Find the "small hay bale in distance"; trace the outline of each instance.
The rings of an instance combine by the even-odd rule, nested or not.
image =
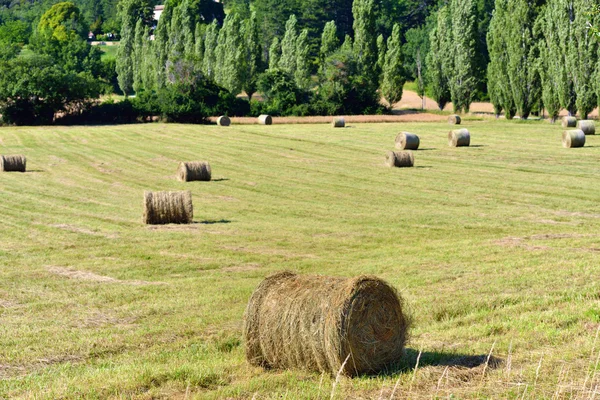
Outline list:
[[[272,125],[272,117],[269,115],[263,114],[258,117],[258,120],[259,124],[264,125]]]
[[[414,167],[414,156],[412,152],[406,151],[397,152],[391,151],[386,152],[386,160],[385,162],[388,167],[400,167],[398,168],[407,167]]]
[[[562,122],[561,124],[563,128],[571,128],[576,127],[577,123],[577,118],[570,116],[566,116],[562,118]]]
[[[468,147],[470,144],[470,132],[466,129],[459,129],[457,130],[453,130],[449,132],[448,136],[448,140],[449,146],[454,147]]]
[[[448,123],[452,125],[460,125],[462,121],[460,116],[458,115],[450,115],[448,118]]]
[[[0,171],[5,172],[26,172],[26,157],[22,155],[2,155],[0,158]]]
[[[344,128],[345,126],[345,119],[342,117],[335,117],[332,122],[332,127],[337,128]]]
[[[571,148],[584,147],[586,140],[585,133],[579,129],[574,130],[567,130],[563,132],[562,137],[562,141],[563,147],[567,148]]]
[[[584,132],[585,135],[595,135],[595,124],[593,120],[580,120],[579,122],[578,120],[576,127]]]
[[[197,181],[211,181],[211,168],[209,163],[205,161],[197,161],[195,162],[181,162],[178,167],[177,174],[179,180],[184,182]]]
[[[395,148],[403,150],[417,150],[420,144],[420,138],[415,134],[407,132],[401,132],[396,136],[395,143]]]
[[[220,126],[230,126],[231,122],[230,118],[227,116],[220,116],[217,120],[217,124]]]
[[[262,282],[251,296],[246,310],[243,329],[246,348],[246,357],[250,364],[267,368],[285,369],[289,368],[328,373],[335,376],[340,370],[343,375],[352,376],[368,373],[376,373],[399,361],[403,354],[403,349],[407,339],[410,320],[405,314],[402,299],[390,285],[374,276],[361,276],[353,278],[343,278],[309,275],[299,275],[286,271],[271,275]]]
[[[145,224],[188,224],[192,222],[193,218],[193,211],[192,196],[190,191],[162,191],[158,192],[144,191],[144,211],[143,220]]]

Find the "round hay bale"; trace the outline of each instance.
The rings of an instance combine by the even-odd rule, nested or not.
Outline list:
[[[217,120],[217,124],[220,126],[230,126],[231,122],[230,118],[227,116],[220,116]]]
[[[577,129],[579,129],[583,131],[585,135],[595,135],[595,124],[593,120],[581,120],[577,122]]]
[[[385,282],[374,276],[361,276],[353,278],[343,278],[309,275],[299,275],[286,271],[269,276],[262,282],[251,296],[246,310],[243,329],[246,348],[246,358],[253,365],[269,368],[294,368],[329,373],[335,376],[339,371],[348,376],[378,372],[400,360],[408,335],[410,320],[405,314],[402,300],[394,289]]]
[[[420,138],[415,134],[407,132],[401,132],[396,136],[395,143],[395,148],[403,150],[417,150],[420,144]]]
[[[567,130],[563,132],[562,137],[562,141],[563,147],[568,148],[584,147],[586,140],[585,134],[582,130],[578,129],[576,130]]]
[[[570,116],[566,116],[562,118],[562,120],[561,124],[563,128],[576,127],[577,123],[577,118]]]
[[[408,151],[397,152],[391,151],[386,152],[386,165],[389,167],[414,167],[414,157],[413,153]]]
[[[211,181],[211,168],[208,162],[204,161],[198,161],[196,162],[181,162],[178,167],[177,174],[179,180],[184,182],[195,181]]]
[[[460,125],[462,121],[460,116],[458,115],[450,115],[448,118],[448,123],[452,125]]]
[[[22,155],[2,155],[0,158],[0,171],[7,172],[26,172],[26,157]]]
[[[259,124],[264,125],[272,125],[272,117],[269,115],[267,115],[263,114],[258,117],[258,120]]]
[[[345,126],[345,119],[342,117],[335,117],[332,122],[332,127],[337,128],[344,128]]]
[[[454,147],[468,147],[470,144],[470,132],[466,129],[460,129],[458,130],[454,130],[449,132],[448,136],[448,140],[449,146]]]
[[[156,192],[144,191],[144,212],[143,219],[145,224],[187,224],[192,222],[193,218],[193,211],[192,196],[190,191],[186,191],[170,192],[166,191],[162,192]]]

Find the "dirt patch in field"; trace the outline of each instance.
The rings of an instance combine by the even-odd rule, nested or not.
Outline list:
[[[6,300],[0,299],[0,308],[5,308],[5,309],[9,308],[13,308],[17,306],[17,304],[13,302]]]
[[[101,162],[102,163],[93,163],[92,166],[97,170],[102,173],[107,174],[116,174],[121,173],[122,170],[120,169],[111,168],[110,164]]]
[[[599,235],[587,234],[538,234],[524,237],[508,237],[493,241],[497,245],[507,247],[521,247],[531,251],[538,250],[545,250],[558,249],[547,246],[541,245],[535,245],[530,242],[535,241],[542,241],[566,239],[595,237]],[[600,249],[594,248],[563,248],[562,250],[593,252],[600,251]]]
[[[153,282],[138,280],[121,280],[106,276],[99,275],[91,272],[75,270],[68,268],[53,266],[46,266],[47,269],[50,273],[67,278],[102,283],[109,283],[130,285],[134,286],[155,285],[162,285],[167,284],[164,282]]]
[[[100,236],[113,239],[114,238],[119,238],[118,234],[112,233],[108,234],[91,230],[86,228],[78,227],[73,225],[67,224],[54,224],[49,226],[71,232],[78,233],[93,236]]]

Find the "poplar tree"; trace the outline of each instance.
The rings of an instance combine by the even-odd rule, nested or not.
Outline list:
[[[592,77],[594,73],[596,66],[598,43],[598,39],[591,30],[587,27],[591,14],[595,8],[590,0],[571,0],[567,6],[572,10],[571,19],[571,42],[569,46],[570,53],[567,59],[568,67],[572,74],[574,90],[576,97],[575,104],[581,119],[587,119],[588,115],[595,107],[597,102],[597,98]]]
[[[430,32],[430,50],[427,55],[426,62],[428,66],[428,79],[433,100],[437,102],[439,109],[442,111],[450,100],[450,92],[448,80],[448,74],[452,73],[448,69],[451,64],[451,57],[449,44],[450,30],[449,12],[447,7],[442,7],[438,12],[436,24]]]
[[[394,23],[392,34],[388,39],[387,46],[387,50],[385,54],[383,66],[383,78],[381,88],[382,95],[389,103],[391,108],[396,103],[401,100],[403,92],[403,88],[405,81],[405,76],[402,63],[401,34],[399,25]]]
[[[133,63],[135,36],[135,25],[133,25],[129,17],[123,15],[122,22],[120,45],[118,46],[116,60],[116,71],[118,75],[117,79],[121,91],[126,95],[131,94],[133,87],[134,61]]]
[[[184,37],[182,18],[181,11],[179,7],[174,9],[168,38],[168,61],[171,65],[177,62],[182,59],[185,53],[185,35]]]
[[[204,51],[202,67],[203,71],[208,79],[215,80],[216,58],[216,50],[219,33],[219,29],[218,24],[215,19],[208,27],[206,31],[204,43]]]
[[[278,68],[279,63],[281,58],[281,49],[280,42],[278,38],[279,37],[275,37],[269,49],[269,69],[273,70]]]
[[[345,39],[340,49],[341,50],[345,52],[348,52],[353,51],[353,41],[351,36],[347,34],[346,36],[345,34]]]
[[[133,91],[137,93],[143,88],[142,81],[143,67],[143,63],[145,56],[143,52],[143,45],[145,40],[144,35],[145,31],[144,29],[144,25],[141,19],[139,19],[136,24],[135,31],[133,52],[132,56],[133,60],[132,65],[133,72],[132,77],[132,87]]]
[[[336,25],[334,21],[330,21],[325,24],[321,38],[320,56],[321,64],[323,64],[324,60],[331,54],[338,49],[339,45],[339,41],[337,35],[337,29]]]
[[[308,39],[308,30],[304,29],[297,38],[296,43],[296,68],[294,72],[294,76],[297,87],[307,90],[309,88],[311,76],[310,71],[310,47]]]
[[[155,39],[153,45],[155,57],[155,65],[156,75],[155,82],[157,88],[162,88],[166,82],[166,65],[168,58],[168,47],[169,33],[173,9],[169,2],[166,2],[164,9],[155,31]]]
[[[360,74],[364,77],[367,82],[371,82],[378,87],[378,81],[379,71],[377,67],[377,63],[378,57],[377,53],[376,32],[376,8],[374,0],[354,0],[352,7],[352,11],[354,19],[353,25],[354,35],[354,50],[357,61]]]
[[[150,28],[146,25],[144,32],[144,38],[142,46],[142,71],[141,75],[142,87],[143,90],[153,90],[156,86],[156,58],[154,46],[155,41],[149,40],[150,36]]]
[[[452,63],[452,67],[447,70],[450,72],[449,78],[449,82],[451,97],[455,112],[469,112],[476,85],[474,60],[476,55],[476,4],[474,0],[451,0],[450,6],[451,14]]]
[[[234,94],[238,94],[242,89],[242,83],[244,68],[244,55],[242,37],[240,33],[241,24],[239,18],[234,14],[229,14],[225,19],[223,26],[220,31],[218,37],[216,51],[216,60],[215,81],[220,85],[226,88]]]
[[[380,77],[380,81],[382,78],[383,70],[385,62],[386,54],[386,43],[383,34],[380,34],[377,38],[377,49],[378,55],[377,64],[378,72],[379,70],[381,72]]]
[[[502,16],[504,20],[499,24],[504,32],[506,47],[506,69],[507,75],[505,80],[496,83],[507,85],[512,94],[514,105],[519,116],[523,119],[527,119],[533,107],[539,100],[541,94],[539,76],[536,66],[536,61],[538,57],[536,44],[537,40],[533,32],[536,8],[527,0],[507,0],[506,12],[495,14],[494,18]]]
[[[490,100],[493,105],[497,119],[504,109],[508,120],[514,116],[514,109],[513,98],[508,87],[508,74],[507,70],[508,60],[507,47],[505,35],[504,25],[508,11],[507,6],[507,0],[496,0],[494,12],[492,17],[487,35],[487,43],[490,60],[487,70],[488,90]]]
[[[556,121],[559,115],[561,109],[560,102],[558,95],[558,85],[555,79],[555,74],[549,69],[553,68],[553,63],[549,61],[548,49],[544,46],[542,41],[542,45],[539,46],[540,50],[540,56],[537,63],[542,86],[542,101],[544,108],[545,108],[552,123]]]
[[[291,75],[294,75],[296,68],[297,57],[296,56],[296,43],[298,35],[296,26],[297,22],[296,16],[292,14],[286,23],[286,28],[284,36],[281,42],[281,57],[278,64],[280,69]]]
[[[203,25],[197,22],[194,35],[194,58],[197,62],[202,63],[204,54],[204,40],[203,36],[204,30]]]
[[[252,95],[257,91],[257,78],[260,72],[262,72],[262,48],[260,42],[260,37],[256,14],[254,11],[244,24],[244,37],[245,61],[243,89],[251,101]]]

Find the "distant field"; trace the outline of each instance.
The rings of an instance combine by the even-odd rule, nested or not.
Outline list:
[[[118,45],[103,45],[101,46],[97,46],[102,52],[101,58],[102,56],[103,60],[105,58],[115,58],[117,53],[118,47]]]
[[[449,126],[442,122],[358,124],[335,130],[326,125],[233,126],[228,128],[160,124],[88,127],[0,128],[0,154],[26,154],[30,173],[0,173],[0,398],[68,398],[329,399],[333,378],[303,371],[265,371],[246,364],[241,334],[244,309],[253,290],[267,274],[286,269],[306,273],[346,276],[372,273],[392,283],[405,299],[415,320],[410,342],[399,367],[379,376],[340,380],[334,398],[389,399],[396,385],[395,398],[592,398],[600,382],[597,365],[600,343],[595,341],[600,325],[600,137],[589,137],[585,149],[562,149],[559,127],[547,123],[466,119],[465,125],[472,133],[472,148],[448,148],[446,138]],[[192,190],[196,222],[188,226],[148,227],[141,223],[143,190]],[[383,165],[385,151],[392,149],[395,136],[401,129],[419,134],[423,148],[415,153],[415,169],[388,169]],[[207,160],[212,164],[214,182],[181,183],[174,179],[178,161]]]

